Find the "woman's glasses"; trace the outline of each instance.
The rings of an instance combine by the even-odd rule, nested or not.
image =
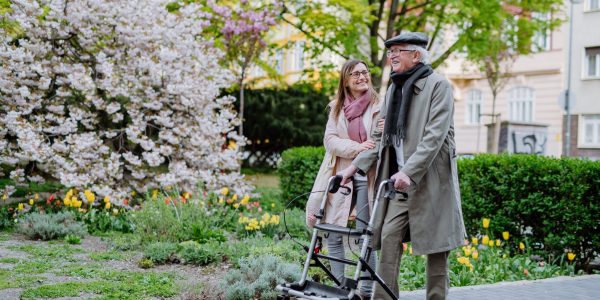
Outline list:
[[[350,75],[352,78],[357,79],[362,75],[367,78],[369,77],[369,72],[365,70],[363,71],[359,71],[351,72]]]

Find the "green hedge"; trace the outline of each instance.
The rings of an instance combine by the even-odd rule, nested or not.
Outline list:
[[[577,254],[577,261],[580,266],[586,266],[600,250],[600,162],[574,159],[560,159],[531,155],[502,155],[482,154],[470,159],[460,159],[459,168],[463,211],[467,232],[472,235],[480,231],[482,218],[491,218],[489,233],[495,237],[500,239],[502,231],[509,231],[512,237],[508,241],[517,244],[522,241],[534,248],[558,258],[563,257],[566,248]]]
[[[299,195],[305,193],[310,192],[319,169],[325,152],[324,147],[308,147],[301,147],[291,148],[282,152],[282,159],[278,168],[278,172],[280,176],[280,185],[282,192],[282,197],[285,205],[294,198]],[[296,199],[290,207],[296,207],[304,209],[308,196]]]
[[[528,247],[550,259],[563,257],[567,249],[577,254],[578,266],[586,267],[600,250],[600,162],[575,159],[560,159],[531,155],[505,155],[480,154],[471,159],[460,159],[458,164],[462,198],[462,205],[465,224],[468,235],[487,234],[492,238],[501,239],[503,231],[509,231],[510,235],[509,241],[515,250],[520,242],[524,242]],[[324,154],[323,147],[303,147],[289,149],[284,152],[279,170],[284,199],[288,201],[294,196],[310,190]],[[491,218],[490,228],[484,230],[481,224],[482,218]],[[296,207],[304,208],[307,197],[303,197],[295,202]]]

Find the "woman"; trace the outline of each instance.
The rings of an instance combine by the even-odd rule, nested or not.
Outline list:
[[[358,153],[376,147],[370,136],[379,112],[379,98],[372,85],[369,71],[367,66],[363,61],[351,59],[342,66],[336,99],[329,104],[330,112],[324,136],[324,143],[327,153],[312,191],[321,189],[330,176],[334,175],[335,170],[342,170],[349,166]],[[365,175],[355,175],[353,183],[349,185],[353,190],[352,195],[344,196],[340,192],[330,196],[326,205],[323,223],[347,226],[348,219],[354,207],[357,217],[356,225],[357,229],[365,228],[369,220],[373,197],[372,193],[375,176],[375,167]],[[329,233],[327,240],[328,251],[332,257],[345,258],[343,239],[341,234]],[[330,261],[332,272],[339,279],[344,278],[345,265],[339,262]],[[359,291],[364,295],[370,295],[372,291],[372,281],[363,281]],[[314,224],[314,211],[307,207],[307,221],[309,225]],[[369,258],[369,264],[374,270],[376,263],[374,250]],[[334,170],[322,175],[324,170]]]

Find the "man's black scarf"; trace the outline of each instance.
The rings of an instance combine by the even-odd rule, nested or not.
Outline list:
[[[408,113],[413,96],[413,85],[418,79],[426,77],[434,73],[431,67],[422,63],[419,63],[412,68],[402,73],[398,73],[392,72],[391,77],[394,84],[394,89],[392,93],[391,101],[388,105],[384,131],[384,145],[389,145],[395,142],[397,146],[405,136]],[[405,87],[403,94],[403,87]]]

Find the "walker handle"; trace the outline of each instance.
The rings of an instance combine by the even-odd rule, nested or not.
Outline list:
[[[352,190],[348,187],[340,185],[343,178],[343,176],[341,175],[336,175],[331,181],[328,191],[330,193],[337,193],[340,188],[341,188],[345,191],[340,192],[345,195],[349,195],[351,191]]]

